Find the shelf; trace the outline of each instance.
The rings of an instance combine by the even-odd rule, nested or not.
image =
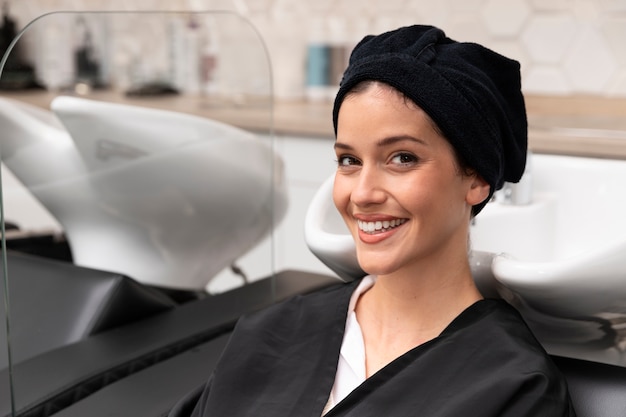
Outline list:
[[[610,98],[586,96],[567,96],[559,97],[526,95],[526,101],[529,124],[529,148],[536,153],[551,153],[619,159],[626,159],[626,98]],[[93,91],[86,98],[182,112],[210,118],[234,125],[252,131],[269,132],[273,116],[273,132],[277,134],[328,138],[334,136],[332,124],[332,102],[278,101],[273,102],[273,115],[270,111],[271,101],[266,99],[243,99],[239,102],[218,103],[209,101],[206,97],[186,96],[182,95],[155,97],[129,97],[115,91]],[[23,92],[1,92],[0,96],[16,99],[49,109],[50,101],[59,94],[43,91],[27,91]]]

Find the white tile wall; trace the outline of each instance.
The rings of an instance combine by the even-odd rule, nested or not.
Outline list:
[[[557,67],[545,65],[534,65],[531,69],[524,74],[524,82],[528,90],[532,89],[534,91],[540,93],[554,95],[565,95],[571,93],[572,89],[568,80],[564,77],[562,73]],[[529,84],[533,88],[528,88]]]
[[[482,15],[483,23],[494,37],[514,37],[519,35],[531,13],[530,7],[525,0],[488,0],[482,8]]]
[[[531,18],[521,34],[521,38],[522,44],[527,51],[530,58],[534,64],[542,64],[557,65],[562,62],[566,54],[574,42],[574,36],[577,30],[577,25],[575,19],[571,15],[564,13],[559,14],[539,14]]]
[[[615,57],[610,48],[604,40],[605,39],[598,28],[591,26],[586,26],[575,35],[574,42],[574,47],[570,49],[565,58],[562,66],[565,74],[572,83],[573,90],[591,94],[596,91],[605,91],[609,85],[610,80],[617,75],[617,63]]]
[[[304,97],[306,46],[312,31],[311,25],[317,18],[327,22],[326,37],[341,38],[351,46],[366,33],[374,33],[413,23],[425,23],[440,26],[452,37],[458,40],[476,41],[519,60],[523,65],[524,88],[527,92],[553,94],[592,94],[612,96],[626,96],[626,50],[623,46],[626,38],[626,0],[445,0],[434,2],[430,0],[318,0],[307,2],[295,0],[38,0],[20,1],[12,0],[11,11],[23,24],[46,12],[64,10],[232,10],[243,14],[255,24],[267,44],[274,67],[275,91],[278,97]],[[332,20],[342,22],[338,35],[327,27]]]

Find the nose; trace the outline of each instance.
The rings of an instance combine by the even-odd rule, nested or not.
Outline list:
[[[386,198],[386,193],[384,187],[384,179],[382,174],[375,167],[371,166],[367,167],[363,166],[355,179],[354,186],[351,193],[351,200],[355,205],[363,207],[374,204],[380,204],[384,202]]]

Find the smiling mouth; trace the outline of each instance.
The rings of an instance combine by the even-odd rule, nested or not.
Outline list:
[[[405,223],[408,219],[395,219],[387,221],[388,220],[382,221],[369,222],[357,220],[358,228],[362,231],[368,234],[373,234],[387,231],[399,226]]]

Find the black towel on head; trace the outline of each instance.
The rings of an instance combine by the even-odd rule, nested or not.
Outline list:
[[[527,120],[524,100],[521,90],[520,67],[518,63],[478,44],[457,42],[447,37],[443,31],[431,26],[413,25],[375,36],[367,36],[354,48],[334,103],[333,121],[336,134],[339,109],[346,94],[359,82],[369,80],[381,81],[394,87],[416,103],[431,117],[464,161],[478,172],[491,186],[490,196],[506,182],[518,182],[525,169],[527,146]],[[481,210],[490,198],[473,208],[475,213]]]

